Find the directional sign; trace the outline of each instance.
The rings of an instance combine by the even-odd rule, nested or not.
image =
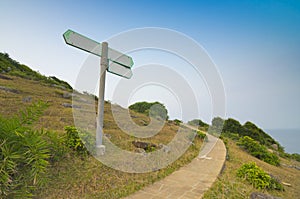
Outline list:
[[[84,36],[71,30],[67,30],[63,35],[64,38],[66,43],[70,45],[83,50],[91,53],[98,56],[101,56],[101,51],[102,47],[101,43],[99,43]],[[108,58],[109,60],[118,64],[124,67],[130,68],[134,65],[132,58],[111,48],[108,48]],[[114,66],[114,70],[117,66]]]
[[[104,102],[104,96],[105,82],[106,70],[112,73],[129,79],[132,75],[131,67],[133,66],[133,62],[132,58],[113,49],[108,48],[108,42],[99,43],[88,38],[71,30],[67,30],[63,35],[65,42],[70,45],[88,52],[101,57],[100,64],[100,83],[99,87],[98,108],[97,122],[96,137],[96,141],[97,155],[103,155],[105,151],[105,147],[102,143],[103,132]]]

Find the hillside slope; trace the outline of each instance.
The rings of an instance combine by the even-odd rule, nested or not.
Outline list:
[[[281,162],[281,166],[277,167],[264,162],[250,155],[246,152],[236,145],[235,141],[229,139],[225,139],[228,151],[228,158],[225,163],[225,167],[222,173],[217,180],[213,185],[210,190],[207,191],[204,196],[204,199],[218,198],[235,199],[241,199],[250,198],[250,194],[253,192],[263,192],[267,194],[283,198],[284,199],[294,199],[299,198],[300,192],[300,171],[293,166],[298,166],[300,169],[300,163],[294,160],[289,160],[280,158]],[[237,171],[244,163],[248,163],[250,162],[254,162],[265,171],[281,181],[292,185],[290,186],[284,186],[285,191],[269,190],[262,190],[256,189],[245,180],[241,179],[237,177]]]
[[[2,74],[6,74],[8,75],[21,77],[27,79],[39,81],[41,83],[51,85],[51,86],[69,89],[73,88],[66,82],[59,79],[54,76],[48,77],[42,75],[38,72],[32,70],[31,68],[12,59],[11,59],[7,53],[1,53],[0,51],[0,75]]]
[[[35,193],[37,198],[119,198],[127,195],[170,174],[182,166],[190,162],[198,153],[202,143],[202,139],[195,138],[193,145],[176,161],[167,167],[153,172],[141,174],[133,174],[121,172],[108,167],[98,161],[92,156],[79,154],[69,149],[64,147],[63,152],[57,161],[51,163],[48,169],[48,182]],[[72,90],[63,86],[53,86],[52,82],[41,78],[36,78],[38,73],[30,72],[26,72],[27,70],[20,69],[19,64],[2,54],[2,58],[7,57],[0,64],[2,69],[10,63],[11,71],[6,71],[0,75],[0,115],[4,117],[12,117],[19,114],[24,109],[34,103],[40,101],[46,102],[48,106],[38,120],[33,124],[32,128],[39,130],[50,131],[58,135],[62,135],[62,144],[65,144],[65,127],[74,125],[72,109]],[[104,108],[104,133],[114,144],[128,151],[136,151],[137,149],[132,143],[136,138],[126,134],[118,127],[111,112],[111,107],[116,106],[106,102]],[[174,137],[179,127],[173,121],[167,121],[159,133],[150,138],[138,139],[140,141],[151,143],[156,145],[169,143]],[[150,120],[146,115],[137,113],[131,111],[132,120],[138,125],[143,126],[147,125]],[[85,105],[97,111],[96,103],[88,103]],[[83,98],[87,96],[83,94],[75,93],[78,97]],[[12,71],[21,71],[21,75],[17,75]],[[13,63],[17,67],[13,70]]]
[[[202,143],[202,139],[195,139],[194,143],[180,159],[166,168],[154,172],[142,174],[131,174],[118,171],[103,165],[92,157],[79,155],[69,150],[56,162],[50,165],[48,172],[49,180],[45,186],[40,188],[36,194],[38,198],[119,198],[130,194],[153,182],[158,180],[171,173],[192,160],[198,153]],[[18,115],[20,111],[29,106],[35,102],[42,101],[47,102],[48,107],[37,121],[33,124],[33,128],[37,130],[43,129],[47,131],[51,131],[61,135],[65,135],[65,127],[74,125],[72,110],[69,105],[72,105],[72,89],[62,81],[57,79],[53,85],[53,78],[50,79],[9,58],[10,56],[0,53],[0,115],[7,117]],[[277,144],[280,152],[281,146],[272,138],[256,126],[249,122],[243,125],[232,119],[228,119],[223,131],[224,139],[227,144],[229,154],[229,158],[226,162],[226,166],[223,172],[210,190],[205,194],[204,198],[248,198],[251,191],[262,191],[255,189],[246,182],[236,177],[236,171],[243,163],[250,162],[255,162],[266,171],[283,181],[292,185],[285,187],[285,192],[275,191],[263,191],[283,198],[297,198],[300,194],[300,171],[290,165],[297,166],[300,168],[299,162],[280,158],[282,166],[276,167],[268,164],[250,155],[236,145],[236,141],[240,136],[249,135],[269,147],[273,144]],[[135,151],[136,149],[132,142],[135,138],[122,132],[117,125],[111,112],[112,106],[115,106],[106,101],[104,109],[105,114],[104,121],[104,133],[118,146],[130,151]],[[177,132],[178,126],[176,122],[168,121],[160,132],[152,138],[140,139],[143,141],[158,144],[165,144],[169,143]],[[148,124],[150,120],[146,115],[131,111],[132,118],[135,123],[142,126]],[[96,110],[97,102],[85,105]],[[86,95],[75,93],[80,97],[84,98]]]

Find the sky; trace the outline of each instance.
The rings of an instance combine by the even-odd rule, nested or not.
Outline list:
[[[187,36],[203,47],[216,66],[224,85],[226,98],[226,118],[235,118],[241,122],[252,121],[263,129],[300,129],[300,108],[299,104],[300,92],[300,1],[280,1],[256,0],[234,1],[160,1],[146,0],[76,1],[66,0],[62,1],[10,0],[0,0],[0,52],[6,52],[14,59],[47,76],[53,75],[67,81],[74,87],[80,69],[89,57],[88,53],[71,47],[65,44],[62,35],[67,29],[71,29],[100,42],[126,31],[138,28],[149,27],[158,27],[174,30]],[[171,117],[186,120],[193,119],[189,117],[181,118],[178,101],[172,97],[171,92],[164,92],[161,87],[150,86],[137,91],[130,99],[128,103],[145,100],[152,101],[156,100],[161,101],[167,106]],[[203,88],[203,95],[196,94],[201,100],[199,107],[203,111],[198,117],[209,123],[212,119],[210,94],[205,87],[205,82],[197,84],[191,80],[190,85],[194,88]],[[174,63],[175,58],[161,53],[145,51],[132,53],[137,63],[143,63],[147,58],[147,54],[159,61],[175,64],[179,71],[189,73],[177,64],[181,61]],[[112,92],[120,78],[107,74],[106,99],[111,100]],[[157,95],[159,89],[165,94]],[[194,108],[189,106],[187,110]]]

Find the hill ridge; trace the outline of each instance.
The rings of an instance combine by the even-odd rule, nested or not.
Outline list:
[[[10,57],[8,53],[1,53],[0,51],[0,75],[5,74],[13,76],[17,76],[23,78],[31,80],[39,81],[46,84],[53,86],[55,86],[67,89],[72,89],[72,87],[65,81],[61,80],[58,78],[54,76],[50,76],[48,77],[39,73],[39,72],[33,70],[29,67],[23,64],[21,64],[17,61],[11,58]]]

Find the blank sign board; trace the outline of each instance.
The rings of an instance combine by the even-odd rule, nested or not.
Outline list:
[[[124,67],[120,67],[120,65],[113,62],[112,61],[109,65],[108,69],[106,70],[112,73],[126,78],[129,79],[131,78],[133,74],[132,73],[131,69],[129,68]]]
[[[112,73],[129,79],[132,75],[132,72],[130,68],[133,66],[133,59],[130,57],[113,49],[109,48],[108,49],[108,60],[111,61],[107,70],[108,71]],[[82,35],[71,30],[67,30],[63,35],[64,39],[66,43],[72,46],[93,54],[97,56],[101,56],[102,48],[102,44],[86,37]]]
[[[70,45],[83,50],[91,53],[98,56],[101,56],[101,51],[102,47],[101,43],[99,43],[82,35],[71,30],[67,30],[63,35],[64,38],[66,43]],[[117,63],[125,67],[131,68],[134,64],[132,58],[111,48],[108,48],[108,59],[113,62]]]

